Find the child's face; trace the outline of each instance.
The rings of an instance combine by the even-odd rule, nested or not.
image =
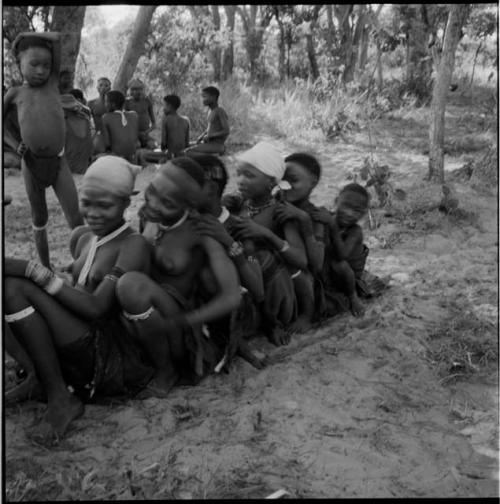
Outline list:
[[[111,88],[111,85],[109,81],[105,80],[99,80],[97,85],[97,89],[100,95],[100,96],[104,96]]]
[[[285,192],[285,197],[287,201],[292,202],[301,201],[307,199],[317,183],[317,179],[305,168],[301,165],[293,161],[286,163],[286,170],[283,178],[291,185],[291,188]]]
[[[143,89],[142,87],[131,87],[130,90],[131,97],[135,100],[139,100],[141,98]]]
[[[41,86],[47,82],[52,68],[52,55],[49,49],[42,47],[30,47],[19,54],[20,70],[23,77],[28,83],[29,85],[34,87]]]
[[[214,103],[215,102],[215,98],[214,96],[207,93],[202,93],[202,99],[203,105],[208,106]]]
[[[252,165],[247,163],[241,163],[236,171],[237,177],[237,183],[238,189],[244,199],[251,199],[262,196],[268,192],[270,193],[273,185],[271,177],[263,173]]]
[[[168,102],[163,102],[163,110],[165,114],[168,114],[173,112],[174,110],[171,104],[167,103]]]
[[[336,202],[336,216],[339,226],[344,227],[348,227],[357,223],[366,213],[368,209],[366,199],[361,195],[355,192],[347,191],[340,194]]]

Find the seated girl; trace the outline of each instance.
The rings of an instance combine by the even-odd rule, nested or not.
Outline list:
[[[137,168],[120,158],[105,155],[89,167],[82,180],[80,191],[80,207],[87,226],[76,227],[71,236],[70,248],[74,261],[71,268],[72,283],[67,283],[47,268],[34,261],[6,258],[4,264],[5,284],[5,320],[9,325],[13,336],[32,361],[38,378],[47,397],[47,409],[44,420],[34,434],[42,442],[47,442],[64,434],[71,422],[84,412],[83,404],[95,395],[134,393],[147,384],[154,370],[143,361],[140,350],[130,339],[121,324],[115,294],[117,280],[124,273],[130,271],[149,272],[149,253],[146,241],[124,221],[124,212],[129,205]],[[10,337],[6,342],[6,350],[12,355],[22,355],[18,348],[9,348]],[[72,386],[73,394],[67,389]]]
[[[317,208],[309,200],[311,193],[318,183],[321,175],[321,167],[315,157],[306,153],[293,153],[285,158],[286,169],[284,179],[292,187],[284,193],[284,200],[277,208],[275,212],[275,218],[281,225],[290,220],[295,220],[298,226],[306,248],[308,267],[294,278],[295,293],[297,300],[299,317],[292,327],[299,332],[303,332],[310,328],[314,320],[321,317],[323,310],[322,274],[325,255],[325,241],[327,237],[327,229],[325,225],[313,218],[313,211]]]
[[[140,211],[143,233],[152,250],[152,266],[151,277],[139,272],[128,273],[118,281],[117,294],[125,316],[132,324],[136,338],[151,349],[150,358],[155,367],[154,381],[149,388],[152,394],[163,396],[182,378],[184,382],[195,383],[215,368],[222,358],[221,349],[209,338],[202,334],[202,324],[215,320],[230,313],[239,305],[241,297],[237,272],[222,245],[211,237],[197,233],[198,214],[195,210],[201,201],[204,178],[203,170],[194,160],[184,157],[179,157],[162,165],[145,191],[145,203]],[[216,287],[215,295],[206,303],[197,305],[195,295],[205,267],[210,267]]]
[[[270,341],[277,345],[287,344],[290,340],[290,335],[286,329],[296,318],[297,307],[291,271],[295,272],[307,268],[307,257],[297,224],[291,220],[280,224],[273,217],[279,202],[272,196],[272,191],[281,180],[285,170],[283,159],[277,150],[272,145],[261,142],[238,157],[237,182],[243,201],[238,220],[234,225],[234,236],[240,240],[253,239],[253,244],[244,243],[248,253],[256,256],[262,268],[265,297],[261,309],[263,320],[263,329]],[[248,250],[251,246],[254,250]]]
[[[336,291],[347,295],[348,305],[353,315],[360,316],[364,314],[364,307],[358,296],[358,286],[361,282],[369,250],[363,242],[363,232],[359,222],[368,212],[369,194],[363,186],[355,183],[351,183],[342,188],[336,202],[336,210],[333,215],[324,208],[319,208],[314,211],[314,218],[326,224],[329,228],[330,243],[326,254],[328,263],[328,268],[325,276],[327,280],[326,295],[330,292],[335,298],[336,302],[339,298],[335,296]],[[332,308],[326,308],[331,312]]]

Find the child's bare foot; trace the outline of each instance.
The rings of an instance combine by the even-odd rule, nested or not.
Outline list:
[[[291,333],[297,333],[299,334],[307,332],[308,330],[312,328],[312,324],[311,320],[309,316],[300,316],[297,320],[290,325],[289,329]]]
[[[267,362],[266,356],[263,358],[259,358],[254,354],[246,343],[240,341],[237,352],[242,358],[248,362],[253,366],[258,369],[262,369],[266,366]]]
[[[270,342],[277,346],[280,346],[289,344],[291,337],[290,333],[286,331],[282,327],[276,326],[272,330],[268,332],[268,338]]]
[[[56,443],[64,436],[71,422],[82,415],[84,411],[84,405],[78,398],[70,394],[65,400],[54,400],[49,403],[44,418],[41,423],[36,426],[31,432],[29,437],[34,441],[43,445],[50,446]]]
[[[350,296],[351,312],[354,316],[358,317],[363,316],[365,311],[364,308],[363,304],[359,298],[355,293],[354,295]]]

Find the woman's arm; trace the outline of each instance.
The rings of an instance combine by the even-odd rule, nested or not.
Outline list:
[[[210,268],[219,287],[217,295],[208,302],[199,308],[185,315],[186,322],[191,325],[213,321],[228,314],[240,305],[241,297],[238,275],[235,267],[231,262],[221,244],[206,235],[201,238],[201,244],[206,254]]]

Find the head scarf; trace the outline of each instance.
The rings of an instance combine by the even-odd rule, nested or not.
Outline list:
[[[186,170],[174,164],[176,160],[173,160],[160,167],[159,174],[167,178],[177,187],[180,199],[184,201],[189,207],[196,208],[199,204],[201,199],[202,187]]]
[[[134,185],[136,176],[142,168],[131,163],[120,157],[108,155],[100,157],[93,163],[88,168],[82,180],[82,187],[90,187],[108,191],[113,194],[120,197],[128,197],[132,195],[134,191]]]
[[[273,178],[278,182],[283,178],[285,171],[285,167],[284,158],[277,149],[267,142],[258,142],[255,146],[248,150],[237,156],[237,160],[241,162],[247,163],[253,166],[261,172]]]

